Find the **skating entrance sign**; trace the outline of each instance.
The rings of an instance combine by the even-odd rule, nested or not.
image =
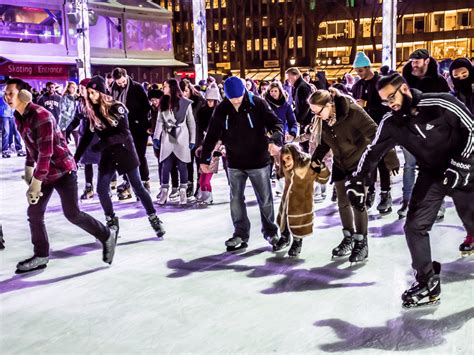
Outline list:
[[[55,64],[38,64],[10,63],[0,65],[0,75],[6,75],[16,77],[30,78],[33,77],[37,78],[52,77],[65,78],[69,77],[69,71],[71,67],[67,65]]]

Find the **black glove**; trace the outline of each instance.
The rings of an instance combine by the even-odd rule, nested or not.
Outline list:
[[[445,171],[444,176],[443,184],[450,190],[455,189],[466,189],[468,185],[474,181],[474,156],[472,153],[469,158],[465,158],[461,157],[451,159],[448,169]]]
[[[322,173],[321,172],[321,170],[325,168],[325,164],[319,160],[317,160],[319,159],[311,161],[311,162],[310,166],[313,171],[318,174]]]
[[[365,210],[365,193],[364,180],[359,177],[352,177],[345,183],[346,193],[351,204],[355,208],[361,212]]]
[[[214,157],[221,157],[222,155],[223,154],[219,151],[217,150],[213,152],[212,155]]]

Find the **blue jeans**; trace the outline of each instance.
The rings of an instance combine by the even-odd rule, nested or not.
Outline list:
[[[17,129],[14,117],[2,117],[2,152],[9,151],[10,144],[14,142],[15,144],[15,149],[17,152],[22,150],[21,139],[20,135]]]
[[[403,195],[403,200],[408,201],[410,200],[414,185],[416,176],[416,160],[414,156],[404,148],[402,146],[402,151],[404,156],[403,179],[403,185],[402,189]]]
[[[172,153],[162,162],[161,173],[161,185],[169,185],[170,174],[172,171],[174,166],[176,166],[179,173],[180,185],[187,184],[188,180],[188,171],[187,164],[182,161],[176,157],[174,153]]]
[[[228,168],[230,191],[230,200],[231,216],[234,227],[234,236],[238,236],[247,242],[250,234],[250,222],[247,215],[244,194],[247,178],[249,178],[255,193],[259,207],[262,226],[261,230],[264,236],[272,236],[277,234],[278,228],[274,221],[274,210],[270,178],[270,167],[268,166],[259,169],[239,170],[241,169]]]
[[[110,195],[109,196],[110,182],[115,174],[115,170],[107,171],[98,170],[97,191],[101,205],[104,211],[105,215],[110,216],[114,214],[113,206]],[[156,212],[150,195],[142,184],[138,167],[131,170],[126,173],[129,182],[134,192],[144,207],[148,215],[152,214]]]

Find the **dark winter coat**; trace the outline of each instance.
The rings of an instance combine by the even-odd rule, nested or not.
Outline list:
[[[232,103],[227,98],[217,106],[211,119],[203,145],[201,157],[203,163],[209,163],[211,160],[211,155],[217,142],[221,140],[226,149],[226,154],[230,168],[240,169],[244,170],[249,169],[258,169],[269,165],[271,161],[268,149],[269,142],[276,144],[281,146],[283,130],[282,124],[269,105],[264,99],[255,96],[246,92],[242,103],[237,113]]]
[[[378,124],[379,124],[385,114],[389,111],[388,107],[383,105],[379,94],[376,89],[376,85],[381,77],[376,71],[373,78],[369,80],[362,79],[355,83],[352,88],[352,92],[354,99],[361,99],[367,101],[366,107],[364,108],[371,118]]]
[[[311,94],[312,90],[310,86],[307,82],[303,80],[302,76],[296,80],[293,89],[293,101],[295,108],[295,114],[297,122],[302,126],[310,124],[313,116],[308,101],[307,101]]]
[[[203,142],[205,134],[205,132],[207,132],[209,124],[213,114],[215,107],[210,108],[207,104],[201,108],[198,112],[196,118],[196,146],[201,146]]]
[[[50,112],[52,113],[57,123],[58,123],[60,118],[61,112],[60,108],[61,96],[56,94],[51,95],[48,93],[46,93],[40,97],[37,104],[45,108]]]
[[[386,152],[398,144],[405,148],[415,157],[420,170],[436,178],[441,178],[449,165],[451,158],[468,157],[472,154],[474,141],[473,124],[473,116],[462,103],[450,94],[442,93],[436,93],[424,94],[415,89],[411,89],[413,99],[412,106],[416,112],[408,116],[402,116],[389,111],[382,121],[377,131],[376,137],[364,154],[359,164],[357,175],[366,178]]]
[[[146,93],[142,85],[129,78],[129,86],[126,101],[126,105],[128,112],[129,129],[133,137],[141,137],[148,134],[147,131],[150,127],[148,117],[151,107]],[[112,95],[115,99],[120,91],[124,90],[114,83],[112,86]]]
[[[334,99],[337,118],[336,122],[333,126],[329,126],[325,120],[323,123],[321,141],[313,154],[312,160],[317,160],[322,161],[324,157],[331,149],[333,153],[334,165],[340,171],[347,175],[356,170],[359,161],[363,153],[374,137],[377,129],[377,125],[367,113],[348,96],[341,96]],[[399,163],[394,151],[385,160],[388,169],[392,170],[398,167]]]
[[[430,93],[449,92],[450,90],[449,86],[445,78],[439,74],[438,69],[438,63],[434,58],[430,57],[430,61],[428,65],[428,69],[425,77],[421,78],[416,77],[412,73],[412,65],[409,61],[403,68],[403,76],[407,82],[410,88],[416,89],[424,93]]]
[[[287,101],[286,101],[285,97],[281,97],[278,101],[274,100],[270,95],[266,95],[265,99],[268,102],[275,113],[280,120],[284,128],[284,133],[288,132],[288,133],[294,137],[296,137],[298,133],[298,127],[296,121],[295,115],[293,109]]]
[[[109,112],[111,116],[116,122],[117,126],[111,126],[98,110],[94,110],[97,116],[106,127],[103,129],[93,128],[99,138],[99,142],[92,147],[93,151],[102,152],[99,167],[99,171],[106,172],[117,170],[119,174],[123,174],[139,166],[139,162],[131,134],[129,129],[127,116],[128,112],[124,105],[117,101],[111,108]],[[78,146],[74,158],[78,161],[90,143],[94,136],[94,132],[92,132],[90,126],[88,126]]]

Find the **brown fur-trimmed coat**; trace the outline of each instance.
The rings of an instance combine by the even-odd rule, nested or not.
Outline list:
[[[312,235],[313,231],[313,203],[314,181],[324,184],[329,180],[330,173],[328,168],[323,168],[319,174],[315,173],[308,162],[306,166],[294,169],[289,172],[285,171],[285,186],[277,218],[277,222],[280,226],[280,230],[284,231],[287,226],[290,232],[294,237],[301,238]]]

